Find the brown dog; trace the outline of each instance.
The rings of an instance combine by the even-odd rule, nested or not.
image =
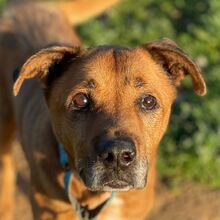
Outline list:
[[[10,161],[9,151],[13,134],[15,129],[15,120],[19,136],[31,171],[32,193],[32,204],[34,219],[54,219],[58,220],[75,219],[91,219],[95,216],[99,219],[144,219],[152,206],[154,194],[155,168],[157,147],[167,127],[172,103],[176,96],[176,88],[187,73],[191,76],[195,92],[200,95],[204,95],[207,90],[199,69],[173,41],[166,39],[131,48],[105,46],[84,50],[74,46],[78,44],[77,38],[63,16],[55,10],[47,9],[40,4],[29,4],[12,7],[1,23],[1,42],[0,59],[2,70],[0,85],[0,132],[0,148],[3,160]],[[71,196],[80,208],[80,211],[71,206],[64,189],[64,172],[59,161],[58,144],[63,145],[68,155],[70,168],[74,175],[69,186],[71,190]],[[28,56],[49,45],[57,46],[42,50],[29,58],[23,66],[20,71],[14,87],[15,100],[12,99],[12,74],[25,60]],[[112,191],[118,192],[112,197]],[[90,216],[84,217],[85,211]]]

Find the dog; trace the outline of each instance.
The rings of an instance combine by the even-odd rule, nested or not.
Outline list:
[[[117,46],[101,46],[85,49],[81,49],[78,36],[73,32],[70,23],[63,13],[60,13],[62,7],[46,7],[40,3],[30,3],[20,3],[10,7],[0,23],[0,60],[2,69],[0,79],[0,149],[3,165],[8,164],[2,191],[4,195],[11,196],[13,187],[11,183],[13,179],[10,151],[15,131],[17,132],[30,169],[32,193],[31,202],[34,219],[46,220],[51,219],[59,220],[74,219],[118,219],[122,220],[145,219],[148,215],[153,205],[154,199],[155,171],[157,148],[167,128],[172,104],[176,97],[178,87],[186,75],[190,76],[193,83],[194,91],[199,95],[206,95],[206,86],[199,67],[182,51],[176,43],[169,39],[156,40],[133,48]],[[1,215],[6,216],[10,209],[4,205]]]

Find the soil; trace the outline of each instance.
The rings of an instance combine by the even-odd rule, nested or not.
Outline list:
[[[203,186],[197,183],[192,183],[184,186],[177,192],[169,191],[163,187],[157,191],[157,197],[154,210],[149,220],[220,220],[220,189],[216,189],[210,190],[207,186]]]
[[[176,191],[171,191],[166,188],[163,184],[158,184],[156,192],[157,192],[156,196],[155,207],[148,219],[151,220],[220,220],[220,189],[211,190],[206,186],[202,186],[197,183],[192,183],[185,186],[180,190]],[[29,173],[27,165],[24,157],[19,145],[17,143],[13,150],[17,172],[17,186],[15,200],[15,209],[14,220],[32,220],[31,209],[28,199],[30,192],[29,177]]]

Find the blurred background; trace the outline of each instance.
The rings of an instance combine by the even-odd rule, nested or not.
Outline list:
[[[173,111],[168,131],[161,144],[159,152],[158,165],[159,192],[171,192],[173,200],[171,200],[186,206],[186,193],[194,197],[205,196],[206,203],[215,200],[212,206],[216,205],[216,209],[210,208],[216,215],[209,218],[211,220],[220,219],[220,214],[218,210],[220,204],[219,200],[215,205],[220,186],[220,36],[220,1],[216,0],[137,0],[125,0],[99,17],[88,21],[76,28],[77,32],[81,38],[84,46],[89,47],[102,44],[118,44],[126,46],[136,46],[156,39],[165,37],[170,38],[177,42],[183,50],[189,54],[199,65],[202,69],[208,88],[208,92],[206,96],[200,97],[193,92],[190,80],[186,79],[179,90],[179,95],[173,106]],[[160,215],[165,217],[156,217],[156,213],[153,219],[169,219],[164,213],[167,211],[162,210]],[[167,208],[174,212],[178,210],[175,206],[171,205]],[[162,202],[164,198],[159,194],[158,207]],[[2,10],[6,0],[0,0],[0,5]],[[174,217],[174,213],[170,219],[183,219]],[[199,212],[203,209],[201,205]],[[191,194],[191,190],[196,192]]]

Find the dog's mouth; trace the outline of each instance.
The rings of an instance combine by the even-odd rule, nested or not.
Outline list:
[[[147,179],[147,163],[145,159],[139,161],[135,161],[131,166],[122,168],[118,167],[105,166],[104,164],[97,161],[94,163],[91,162],[91,160],[87,160],[87,164],[85,161],[83,164],[85,166],[78,166],[77,168],[79,176],[84,184],[89,190],[94,191],[127,191],[131,189],[139,189],[145,187]]]
[[[117,191],[115,192],[122,191],[127,191],[135,187],[131,184],[125,181],[119,180],[111,180],[113,181],[106,182],[98,186],[93,186],[91,187],[87,186],[89,190],[94,191],[99,191],[112,192]]]
[[[110,172],[107,177],[107,175],[94,175],[90,173],[89,175],[83,172],[82,171],[80,176],[85,185],[89,190],[94,191],[116,192],[121,191],[127,191],[131,189],[137,189],[142,188],[145,186],[146,182],[146,178],[142,178],[144,179],[142,181],[139,177],[137,180],[136,175],[125,175],[124,178],[120,176],[113,175],[112,176]]]
[[[92,191],[126,191],[134,187],[129,181],[123,180],[119,178],[116,177],[112,178],[104,178],[100,181],[98,181],[98,184],[93,178],[94,182],[92,180],[92,184],[90,181],[87,180],[90,179],[82,170],[80,173],[80,176],[83,181],[87,187],[89,189]],[[96,184],[93,183],[96,182]],[[91,174],[90,177],[92,176]]]
[[[103,190],[110,191],[126,191],[132,188],[133,188],[133,186],[127,182],[126,181],[118,180],[114,180],[107,182],[103,184]]]

